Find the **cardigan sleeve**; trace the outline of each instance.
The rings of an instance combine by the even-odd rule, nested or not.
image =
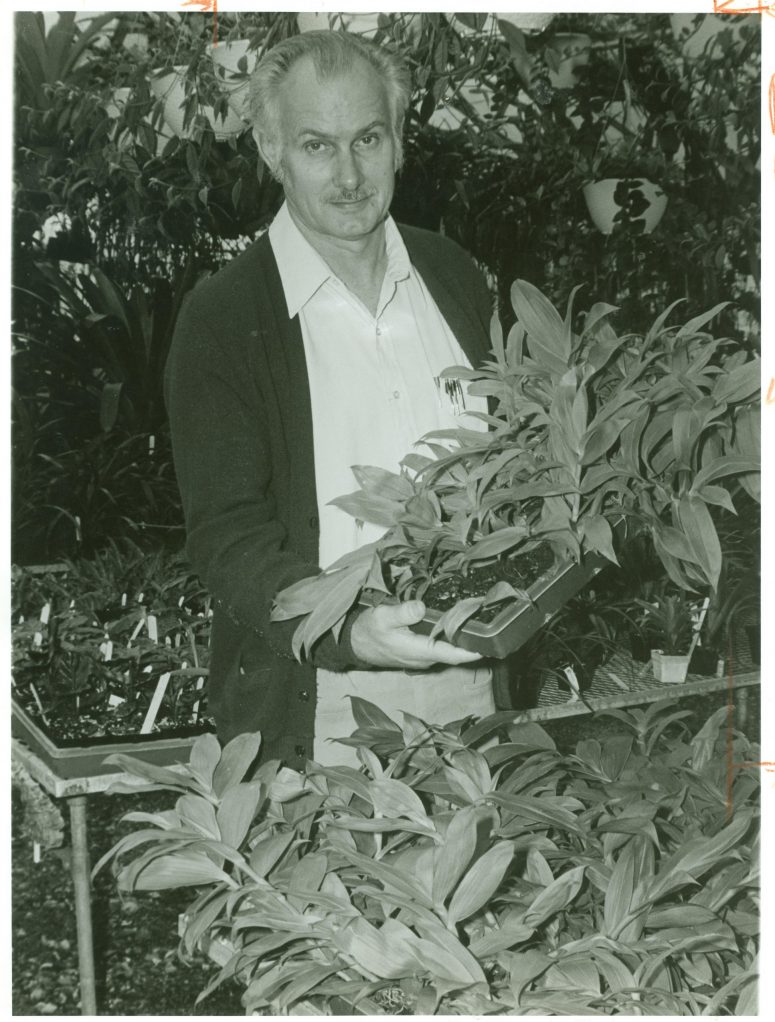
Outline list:
[[[175,467],[182,498],[189,558],[219,607],[236,625],[261,635],[276,655],[291,658],[291,639],[298,622],[269,622],[274,594],[299,579],[317,574],[321,569],[289,548],[286,529],[278,518],[272,482],[271,425],[248,365],[247,351],[235,334],[248,332],[228,329],[235,317],[227,318],[225,327],[211,322],[212,311],[224,299],[210,280],[200,284],[184,304],[177,323],[166,368],[165,395],[171,430]],[[312,658],[312,665],[338,671],[366,667],[353,654],[348,637],[355,614],[350,615],[337,643],[330,634],[319,641]]]

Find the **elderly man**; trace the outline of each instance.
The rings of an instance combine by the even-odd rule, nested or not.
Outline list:
[[[459,424],[460,412],[484,407],[440,385],[439,372],[451,364],[478,364],[486,354],[491,301],[483,279],[461,248],[440,236],[395,224],[388,212],[402,155],[401,132],[410,92],[408,73],[392,52],[345,33],[312,32],[284,40],[265,55],[250,81],[254,132],[261,156],[283,186],[286,200],[267,232],[252,247],[198,287],[181,312],[167,368],[166,392],[191,560],[215,599],[209,700],[223,741],[243,731],[261,730],[265,756],[279,757],[298,769],[308,757],[327,762],[343,761],[343,750],[326,739],[346,736],[352,729],[349,694],[357,694],[392,712],[407,710],[436,724],[493,709],[489,669],[473,654],[411,631],[425,612],[420,601],[352,611],[339,637],[320,640],[309,663],[296,663],[289,648],[295,622],[269,623],[275,593],[377,535],[328,503],[354,487],[351,465],[372,464],[396,471],[402,458],[426,432]]]

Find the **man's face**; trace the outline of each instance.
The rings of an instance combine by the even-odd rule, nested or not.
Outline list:
[[[393,194],[396,156],[386,89],[378,75],[365,61],[357,60],[350,71],[338,77],[320,81],[310,58],[303,58],[294,65],[279,90],[277,98],[277,137],[264,140],[264,150],[274,166],[279,168],[287,202],[295,220],[313,242],[316,236],[322,241],[358,239],[369,235],[385,219]]]

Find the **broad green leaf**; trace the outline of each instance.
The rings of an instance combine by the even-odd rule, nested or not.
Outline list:
[[[601,515],[588,515],[581,521],[582,532],[586,542],[592,550],[602,555],[615,564],[619,563],[614,550],[612,529],[607,519]]]
[[[661,908],[652,908],[644,920],[646,929],[652,929],[674,927],[713,927],[718,925],[720,921],[717,915],[710,910],[699,905],[687,903]]]
[[[469,982],[478,983],[486,982],[484,974],[480,965],[469,950],[462,944],[454,932],[444,926],[438,921],[432,922],[424,917],[414,923],[418,934],[421,938],[438,947],[457,961],[468,977]]]
[[[447,641],[454,643],[461,629],[482,607],[484,603],[484,597],[470,597],[459,600],[451,607],[443,613],[433,626],[429,637],[434,638],[443,632]]]
[[[500,841],[475,861],[456,889],[449,906],[448,915],[451,924],[462,921],[481,909],[491,898],[501,883],[510,864],[514,853],[513,844],[508,841]]]
[[[506,820],[504,816],[503,834],[517,833],[531,823],[536,823],[545,828],[551,829],[556,828],[578,834],[582,833],[575,816],[566,809],[543,805],[540,799],[509,794],[503,794],[499,791],[490,793],[488,799],[514,815]],[[552,770],[556,764],[552,763],[547,768]],[[540,773],[547,772],[541,769]]]
[[[713,761],[716,754],[716,747],[720,737],[720,729],[724,727],[727,721],[728,707],[721,707],[711,715],[700,730],[691,741],[692,751],[691,767],[698,773],[702,773],[709,764]]]
[[[252,849],[249,859],[249,864],[254,873],[261,877],[266,877],[280,860],[295,838],[293,830],[288,832],[272,835],[261,840]]]
[[[470,862],[475,850],[477,838],[477,823],[478,815],[475,807],[467,806],[454,813],[445,835],[443,844],[435,849],[434,854],[432,891],[433,901],[436,906],[442,906],[455,886]]]
[[[578,893],[583,883],[585,867],[574,867],[556,879],[535,898],[525,914],[523,921],[526,926],[538,927],[558,912],[563,910],[571,903]]]
[[[297,893],[299,890],[317,892],[319,889],[328,870],[328,860],[325,852],[316,852],[309,854],[303,855],[294,866],[288,880],[287,895],[289,904],[300,912],[304,912],[309,902],[306,897]]]
[[[622,850],[614,866],[604,901],[604,913],[605,933],[610,936],[618,937],[621,924],[629,916],[636,881],[635,870],[635,844],[630,840]]]
[[[335,576],[335,584],[328,590],[325,600],[320,601],[295,632],[292,643],[294,655],[301,660],[305,654],[309,655],[320,638],[343,618],[353,605],[362,589],[370,568],[370,561],[365,566],[361,564],[349,570],[344,569]]]
[[[416,968],[416,960],[411,951],[412,945],[407,942],[398,943],[393,939],[387,937],[363,918],[359,916],[334,932],[332,939],[334,945],[353,959],[357,966],[368,974],[387,979],[396,979],[414,974]]]
[[[202,852],[187,851],[158,856],[146,865],[133,880],[131,885],[125,884],[123,873],[119,875],[118,884],[120,888],[132,890],[161,890],[217,883],[230,883],[230,877]]]
[[[719,375],[716,380],[711,395],[714,400],[719,403],[733,403],[751,399],[759,393],[761,385],[761,364],[759,358],[755,358],[734,368],[730,371]]]
[[[714,480],[732,475],[739,475],[745,473],[754,473],[760,470],[759,462],[739,457],[729,456],[721,458],[702,469],[696,474],[690,490],[690,496],[694,496],[708,483]]]
[[[189,764],[191,770],[197,777],[205,788],[212,788],[213,774],[221,756],[221,746],[214,734],[204,734],[196,738],[191,749]]]
[[[528,849],[524,878],[537,886],[548,887],[555,879],[554,875],[549,864],[538,848],[532,847]]]
[[[376,705],[360,697],[350,696],[353,717],[358,728],[374,727],[401,734],[401,728]]]
[[[369,796],[374,806],[375,812],[383,816],[392,817],[399,817],[404,816],[427,825],[432,826],[421,800],[413,789],[403,782],[389,778],[381,778],[369,784]]]
[[[524,525],[514,525],[499,529],[472,544],[466,555],[466,560],[472,561],[494,557],[511,549],[528,537],[529,533],[528,527]]]
[[[696,334],[722,310],[728,306],[729,302],[723,302],[716,305],[711,309],[693,318],[683,325],[676,334],[676,339]]]
[[[440,980],[449,982],[455,985],[468,986],[476,982],[457,957],[449,953],[446,949],[433,941],[420,939],[408,947],[418,964],[431,975],[432,980]]]
[[[283,988],[276,1000],[278,1014],[286,1014],[291,1007],[301,998],[311,991],[315,992],[322,984],[324,980],[340,971],[343,963],[339,962],[333,965],[314,964],[308,961],[303,962],[299,961],[298,966],[299,975]]]
[[[623,961],[611,952],[601,948],[596,948],[591,952],[610,991],[614,993],[635,988],[636,984],[634,975]]]
[[[554,372],[557,365],[563,373],[571,354],[569,341],[566,337],[563,320],[552,304],[536,287],[524,280],[516,280],[511,289],[511,302],[517,317],[524,327],[530,339],[531,354],[536,358],[536,351],[540,350],[547,357],[546,364]],[[542,358],[536,360],[541,362]]]
[[[221,836],[216,819],[215,809],[209,801],[197,795],[187,794],[180,797],[176,803],[176,810],[182,821],[191,825],[194,830],[206,836],[219,840]]]
[[[222,751],[220,761],[215,769],[212,784],[213,790],[220,798],[232,786],[242,781],[251,766],[257,757],[261,742],[260,732],[240,734],[230,741]]]
[[[267,792],[262,782],[253,782],[236,784],[225,791],[216,814],[217,822],[223,842],[239,850]]]
[[[378,467],[357,465],[350,467],[359,485],[369,493],[378,495],[392,501],[401,502],[410,498],[414,495],[414,487],[406,476],[394,473]]]
[[[697,498],[689,496],[683,496],[678,503],[677,511],[681,526],[686,535],[693,553],[702,567],[712,588],[717,586],[722,564],[722,552],[717,532],[710,514],[705,504]]]
[[[481,960],[485,960],[494,956],[500,952],[527,941],[535,934],[534,928],[514,923],[502,924],[499,928],[487,932],[481,937],[474,940],[470,946],[471,953]]]

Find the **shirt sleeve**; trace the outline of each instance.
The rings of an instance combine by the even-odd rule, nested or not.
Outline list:
[[[166,367],[165,396],[170,422],[175,467],[183,505],[189,559],[218,606],[235,623],[262,636],[276,655],[292,658],[291,641],[298,621],[270,622],[271,607],[276,593],[299,579],[318,574],[321,568],[290,550],[286,528],[278,518],[272,479],[270,422],[239,342],[210,323],[211,289],[206,285],[189,296],[180,313]],[[348,637],[356,612],[351,612],[337,643],[330,634],[319,641],[310,660],[315,666],[337,671],[368,667],[354,656]]]

